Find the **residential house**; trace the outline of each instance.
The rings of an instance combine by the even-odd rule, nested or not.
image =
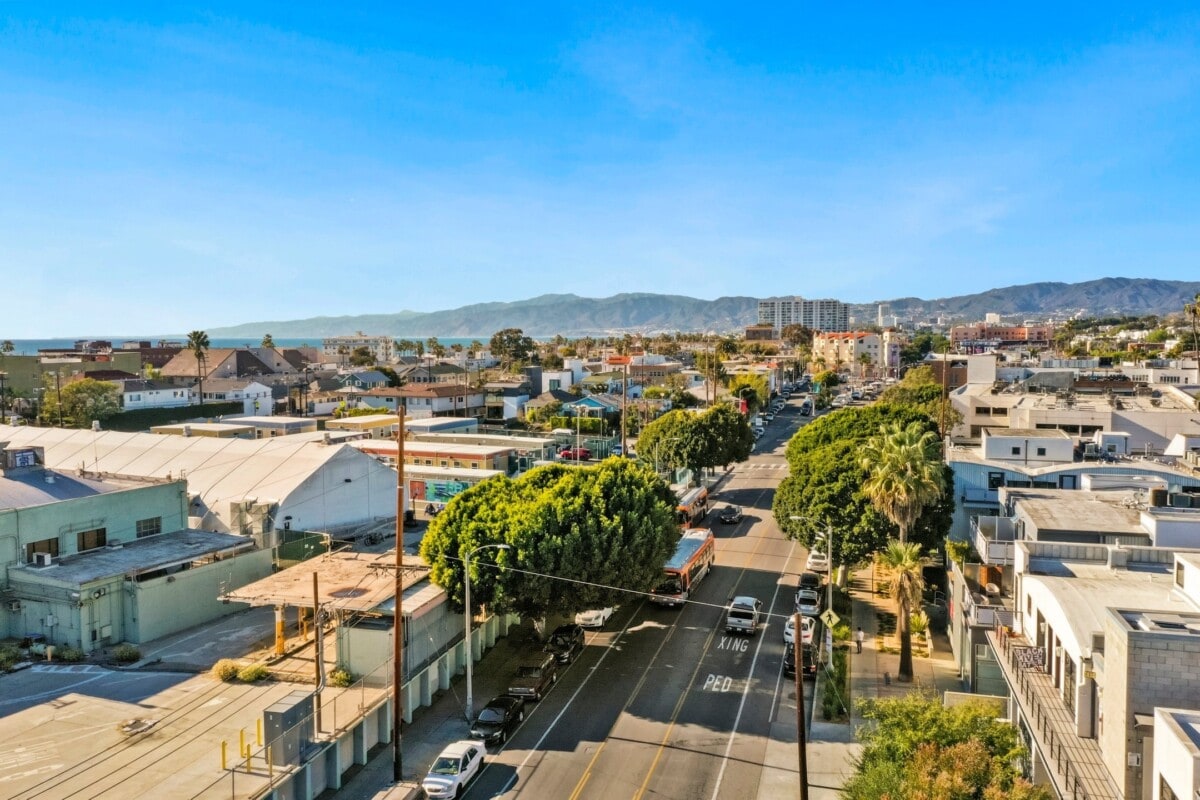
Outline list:
[[[525,380],[498,380],[485,383],[483,387],[484,397],[484,417],[488,422],[501,423],[508,420],[519,419],[524,412],[525,405],[530,399],[530,383]]]
[[[275,401],[272,386],[263,383],[256,379],[209,379],[203,383],[204,402],[240,402],[243,407],[242,413],[248,415],[270,415],[274,412]],[[193,384],[194,388],[199,389],[199,384]]]
[[[886,330],[881,333],[861,331],[817,333],[813,336],[812,359],[819,369],[846,370],[858,375],[895,376],[900,364],[900,352],[905,340],[902,334],[894,330]]]
[[[457,365],[445,363],[430,363],[425,362],[414,365],[406,366],[397,369],[397,375],[406,384],[465,384],[469,382],[470,375],[466,369]]]
[[[398,388],[377,388],[364,392],[357,396],[358,405],[389,410],[394,413],[398,403],[404,407],[407,415],[417,419],[442,416],[475,416],[484,406],[484,394],[482,390],[468,387],[462,384],[433,383],[429,384],[408,384]]]
[[[289,386],[296,384],[298,374],[303,372],[303,364],[298,366],[292,362],[301,360],[299,351],[285,351],[271,347],[247,347],[243,348],[211,348],[205,352],[203,363],[203,379],[206,400],[208,396],[208,382],[222,378],[230,380],[251,378],[268,386],[281,385]],[[162,380],[189,386],[197,382],[200,372],[195,353],[185,348],[161,368],[160,375]]]
[[[335,378],[340,387],[347,387],[365,391],[373,388],[389,386],[389,378],[384,373],[374,370],[366,370],[347,373],[339,375]]]
[[[126,411],[151,408],[169,408],[189,405],[193,402],[191,387],[140,379],[115,381],[121,390],[121,408]]]

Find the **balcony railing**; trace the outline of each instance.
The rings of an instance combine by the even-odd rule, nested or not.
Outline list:
[[[1014,555],[1014,542],[1016,538],[1016,531],[1012,518],[992,516],[972,516],[971,523],[973,544],[983,563],[991,565],[1012,563]]]
[[[1044,670],[1046,655],[1045,648],[1034,646],[1021,635],[1013,633],[1008,628],[997,626],[987,634],[1014,699],[1018,704],[1047,767],[1059,796],[1071,800],[1118,800],[1121,796],[1105,766],[1098,740],[1078,736],[1073,713],[1065,705],[1051,677]]]

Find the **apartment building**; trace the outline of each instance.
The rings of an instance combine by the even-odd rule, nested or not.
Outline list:
[[[346,364],[357,349],[362,348],[369,350],[376,364],[386,364],[393,361],[395,354],[395,344],[392,337],[367,335],[361,332],[351,335],[326,337],[322,340],[321,359],[326,363]]]
[[[811,358],[819,369],[848,370],[860,375],[894,375],[900,364],[900,351],[904,341],[903,336],[896,331],[888,330],[880,334],[869,332],[835,332],[814,334]]]
[[[1155,760],[1156,749],[1187,749],[1189,738],[1178,730],[1179,715],[1196,715],[1200,697],[1200,511],[1175,500],[1183,493],[1156,486],[1146,489],[1119,487],[1110,490],[1002,489],[1003,516],[975,518],[972,555],[951,566],[950,620],[952,644],[968,685],[975,691],[1009,697],[1009,713],[1031,751],[1031,775],[1065,798],[1146,800],[1170,796],[1159,791],[1168,773],[1175,786],[1182,785],[1180,762]]]
[[[834,299],[807,300],[799,296],[794,297],[763,299],[758,302],[758,324],[764,326],[772,326],[776,338],[784,328],[794,324],[806,326],[814,330],[829,332],[849,330],[849,306]]]
[[[1004,325],[993,322],[978,322],[970,324],[956,325],[951,328],[950,341],[957,347],[968,349],[986,349],[1009,346],[1046,347],[1053,341],[1054,325]]]

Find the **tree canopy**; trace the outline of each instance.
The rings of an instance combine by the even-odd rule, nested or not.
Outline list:
[[[353,366],[361,366],[365,367],[375,365],[375,359],[369,347],[363,346],[355,347],[350,356],[350,364]]]
[[[120,412],[120,391],[114,384],[89,378],[82,378],[61,386],[61,416],[65,425],[83,428],[89,427],[94,420],[102,422]],[[59,391],[47,389],[44,395],[42,417],[55,420],[59,419]]]
[[[766,406],[770,398],[769,388],[765,377],[757,374],[739,374],[731,377],[726,385],[731,394],[746,401],[751,414]]]
[[[933,504],[945,493],[946,485],[937,435],[918,419],[903,425],[897,422],[882,424],[878,433],[868,439],[861,451],[860,464],[869,474],[862,490],[875,508],[883,513],[898,529],[900,543],[906,542],[909,530],[927,507]]]
[[[515,328],[507,328],[496,332],[491,338],[489,347],[492,355],[501,361],[504,366],[509,366],[515,363],[527,362],[535,351],[537,347],[531,337],[525,335],[521,329]]]
[[[644,465],[630,459],[610,458],[595,466],[580,468],[554,464],[537,468],[514,480],[498,475],[456,496],[432,522],[421,544],[421,555],[431,566],[431,579],[446,591],[455,608],[463,608],[463,558],[482,545],[509,544],[509,550],[489,549],[471,559],[472,603],[536,618],[628,602],[627,590],[646,592],[658,581],[679,537],[674,517],[675,500],[666,484]]]
[[[915,692],[903,697],[858,700],[861,715],[872,723],[859,729],[858,736],[864,747],[856,772],[842,789],[846,800],[927,800],[934,797],[973,800],[1049,800],[1053,796],[1043,787],[1032,785],[1019,776],[1019,765],[1025,753],[1016,727],[996,718],[1004,712],[1000,704],[983,700],[945,707],[939,698]]]
[[[700,414],[682,410],[671,411],[646,425],[639,434],[637,447],[640,457],[657,467],[689,468],[697,478],[703,469],[724,466],[748,459],[754,441],[747,417],[723,402]]]
[[[808,546],[827,524],[836,532],[833,555],[839,563],[860,563],[886,547],[888,539],[898,536],[898,527],[873,506],[863,489],[868,473],[861,462],[861,449],[883,424],[920,422],[925,430],[936,430],[933,421],[919,410],[908,406],[878,403],[869,406],[842,409],[821,417],[799,430],[788,443],[786,454],[791,469],[778,488],[773,501],[773,511],[783,532]],[[953,499],[946,492],[937,503],[925,509],[909,532],[909,539],[933,550],[949,530],[953,509]],[[951,485],[950,467],[940,465],[946,485]]]

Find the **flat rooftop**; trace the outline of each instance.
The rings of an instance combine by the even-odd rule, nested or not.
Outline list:
[[[109,478],[102,479],[81,477],[71,473],[36,466],[5,470],[0,475],[0,510],[28,508],[50,504],[61,501],[93,496],[150,485],[148,482]]]
[[[75,585],[82,585],[117,576],[153,571],[219,553],[254,548],[254,542],[246,537],[192,529],[185,529],[125,542],[119,547],[102,547],[62,558],[50,567],[36,567],[28,563],[18,568],[23,576],[32,576]]]
[[[1131,534],[1149,536],[1141,521],[1141,507],[1130,502],[1130,492],[1117,490],[1096,492],[1076,490],[1017,488],[1004,488],[1003,493],[1018,504],[1024,515],[1043,532],[1102,532],[1108,534]]]
[[[384,554],[344,552],[332,552],[301,563],[230,592],[228,596],[231,600],[248,603],[254,606],[270,605],[298,607],[311,607],[314,601],[313,574],[317,575],[318,603],[340,609],[363,612],[371,611],[395,596],[395,550]],[[419,559],[407,556],[405,562],[402,592],[428,578],[429,568]]]
[[[1059,429],[1042,429],[1010,428],[998,426],[991,426],[984,428],[989,436],[998,437],[1057,439],[1073,440],[1072,436]]]
[[[515,445],[505,447],[435,442],[424,440],[405,440],[405,453],[422,455],[440,453],[467,456],[484,457],[505,454],[517,449]],[[354,448],[366,450],[394,453],[397,449],[397,443],[393,440],[365,440],[348,443]]]
[[[197,422],[195,423],[177,423],[153,426],[150,432],[169,431],[181,431],[186,428],[196,431],[204,431],[217,433],[224,432],[232,432],[253,431],[253,425],[218,422]]]

